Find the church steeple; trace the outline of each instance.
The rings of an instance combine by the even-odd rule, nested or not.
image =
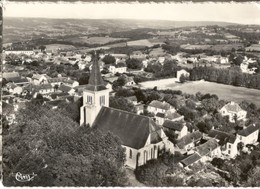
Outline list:
[[[96,53],[93,56],[93,60],[92,69],[90,75],[89,81],[86,89],[89,90],[93,91],[97,91],[106,89],[106,86],[105,88],[104,82],[101,76],[100,68],[98,63],[98,59]]]
[[[100,110],[103,106],[109,107],[109,91],[110,90],[105,87],[104,82],[101,76],[98,60],[96,53],[93,56],[93,62],[88,85],[86,86],[84,91],[83,92],[83,106],[81,107],[80,114],[80,125],[85,125],[83,124],[89,125],[91,126]]]

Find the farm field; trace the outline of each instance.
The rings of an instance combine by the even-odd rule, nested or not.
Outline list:
[[[153,81],[146,82],[140,83],[141,87],[144,88],[154,88],[151,86],[157,86],[159,90],[160,89],[165,89],[180,90],[185,93],[191,94],[195,94],[198,92],[200,92],[204,94],[208,93],[212,94],[216,94],[220,99],[231,101],[231,100],[236,102],[239,103],[243,101],[244,100],[254,103],[259,109],[260,107],[260,90],[255,89],[251,89],[243,87],[238,87],[210,82],[204,81],[198,81],[183,83],[185,84],[176,83],[176,79],[172,78],[173,79],[168,79]]]
[[[260,52],[260,44],[254,44],[246,48],[246,51],[253,51],[254,52],[255,51]]]
[[[150,41],[146,39],[141,39],[143,40],[129,41],[128,40],[127,45],[130,46],[143,46],[152,47],[154,44],[150,42]]]
[[[121,41],[125,41],[128,39],[126,38],[120,38],[104,37],[80,37],[76,38],[71,38],[67,40],[74,43],[80,43],[97,44],[106,44],[112,42]]]
[[[72,50],[77,49],[75,47],[71,45],[59,44],[51,44],[47,45],[44,46],[46,46],[46,50],[59,50],[57,49],[64,50]]]

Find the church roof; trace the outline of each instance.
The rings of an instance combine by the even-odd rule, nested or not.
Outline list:
[[[89,80],[88,85],[86,87],[87,90],[96,91],[103,90],[107,88],[105,87],[103,79],[102,79],[100,70],[97,58],[98,57],[94,56],[93,61],[92,67]]]
[[[99,129],[104,132],[110,132],[117,136],[121,139],[123,145],[136,149],[140,149],[140,148],[144,147],[150,134],[151,134],[151,143],[157,143],[162,140],[160,136],[161,129],[151,118],[120,110],[108,107],[103,106],[92,126]]]

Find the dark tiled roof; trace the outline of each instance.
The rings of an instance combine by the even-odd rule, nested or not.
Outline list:
[[[238,134],[242,136],[247,136],[251,134],[257,130],[259,130],[259,127],[252,125],[242,130],[238,131]]]
[[[210,153],[210,152],[218,147],[218,143],[215,139],[211,139],[209,140],[203,144],[202,144],[196,148],[196,150],[200,156],[204,156]]]
[[[132,148],[139,149],[145,146],[147,140],[149,135],[151,134],[152,143],[156,142],[161,141],[160,135],[159,134],[161,129],[150,117],[142,116],[132,113],[107,107],[102,107],[96,119],[93,124],[93,127],[99,129],[104,132],[108,132],[109,131],[121,139],[123,145],[127,146]]]
[[[61,85],[59,88],[59,90],[65,92],[69,92],[72,88],[68,86],[64,85]]]
[[[226,144],[227,142],[234,143],[234,142],[236,138],[234,135],[224,132],[216,130],[210,130],[208,134],[209,137],[214,138],[218,140],[219,140],[219,144],[222,145]]]
[[[158,117],[165,118],[165,114],[160,112],[159,112],[154,116]]]
[[[194,132],[189,134],[183,137],[179,140],[178,139],[177,146],[181,149],[182,149],[187,145],[193,142],[199,141],[202,137],[202,133],[200,131],[196,131]]]
[[[169,120],[165,120],[163,124],[163,127],[173,130],[177,131],[181,131],[182,130],[184,126],[183,123],[175,122]]]
[[[185,167],[190,165],[196,162],[201,159],[201,156],[199,154],[195,153],[182,160],[181,161],[181,162]]]

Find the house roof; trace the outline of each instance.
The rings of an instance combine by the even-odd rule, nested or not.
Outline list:
[[[99,64],[96,56],[94,56],[94,60],[93,62],[91,71],[90,76],[88,83],[88,85],[86,87],[87,90],[96,91],[98,91],[106,89],[105,85],[104,87],[104,82],[101,76]]]
[[[110,132],[117,136],[121,139],[123,145],[136,149],[139,149],[145,146],[147,139],[151,133],[151,137],[152,143],[156,143],[162,140],[159,134],[161,129],[151,118],[120,110],[108,107],[103,106],[100,111],[93,124],[93,127],[99,129],[104,132]]]
[[[10,78],[20,77],[19,73],[17,72],[3,72],[2,77],[8,80]]]
[[[223,106],[223,108],[224,108],[229,112],[235,112],[237,113],[244,110],[236,103],[234,102],[229,102],[229,103]]]
[[[144,108],[144,104],[138,104],[135,106],[136,110],[143,110]]]
[[[27,78],[17,77],[13,78],[11,78],[7,81],[10,81],[14,83],[28,83],[29,82]]]
[[[162,102],[155,100],[153,100],[149,105],[149,106],[161,109],[168,110],[171,108],[171,105],[168,103],[164,101]]]
[[[69,92],[72,88],[69,86],[65,85],[61,85],[59,88],[59,90],[65,92]]]
[[[181,115],[176,112],[173,112],[167,111],[165,115],[165,119],[166,118],[170,120],[173,120],[177,118],[182,117]]]
[[[243,136],[248,136],[258,130],[259,130],[259,127],[257,126],[252,125],[250,126],[249,126],[246,128],[242,130],[238,131],[238,133],[236,134]]]
[[[163,127],[173,130],[177,131],[181,131],[182,130],[184,126],[183,123],[175,122],[169,120],[165,120],[163,124]]]
[[[126,67],[126,64],[122,62],[118,62],[115,66],[117,68],[122,67]]]
[[[187,145],[193,142],[199,141],[202,137],[202,133],[199,131],[195,131],[195,132],[188,134],[180,139],[181,140],[178,140],[176,145],[181,149],[182,149]]]
[[[5,85],[9,88],[13,89],[17,87],[17,85],[13,83],[8,83]]]
[[[211,151],[215,149],[219,146],[217,140],[215,139],[209,139],[208,141],[203,144],[199,145],[201,146],[196,147],[196,150],[200,156],[204,156],[210,153]]]
[[[63,82],[67,81],[67,78],[65,77],[59,77],[55,78],[48,78],[48,82],[50,83]]]
[[[215,130],[210,130],[208,134],[209,137],[214,138],[218,140],[219,140],[219,144],[222,145],[226,144],[227,142],[232,143],[234,143],[236,138],[234,135],[221,131]]]
[[[51,84],[45,84],[41,85],[33,86],[34,88],[38,90],[45,89],[49,89],[53,88]]]
[[[165,118],[165,114],[160,112],[159,112],[155,115],[156,117]]]
[[[201,156],[195,152],[196,153],[194,153],[186,158],[182,160],[181,161],[181,162],[185,167],[190,165],[196,162],[201,159]]]

